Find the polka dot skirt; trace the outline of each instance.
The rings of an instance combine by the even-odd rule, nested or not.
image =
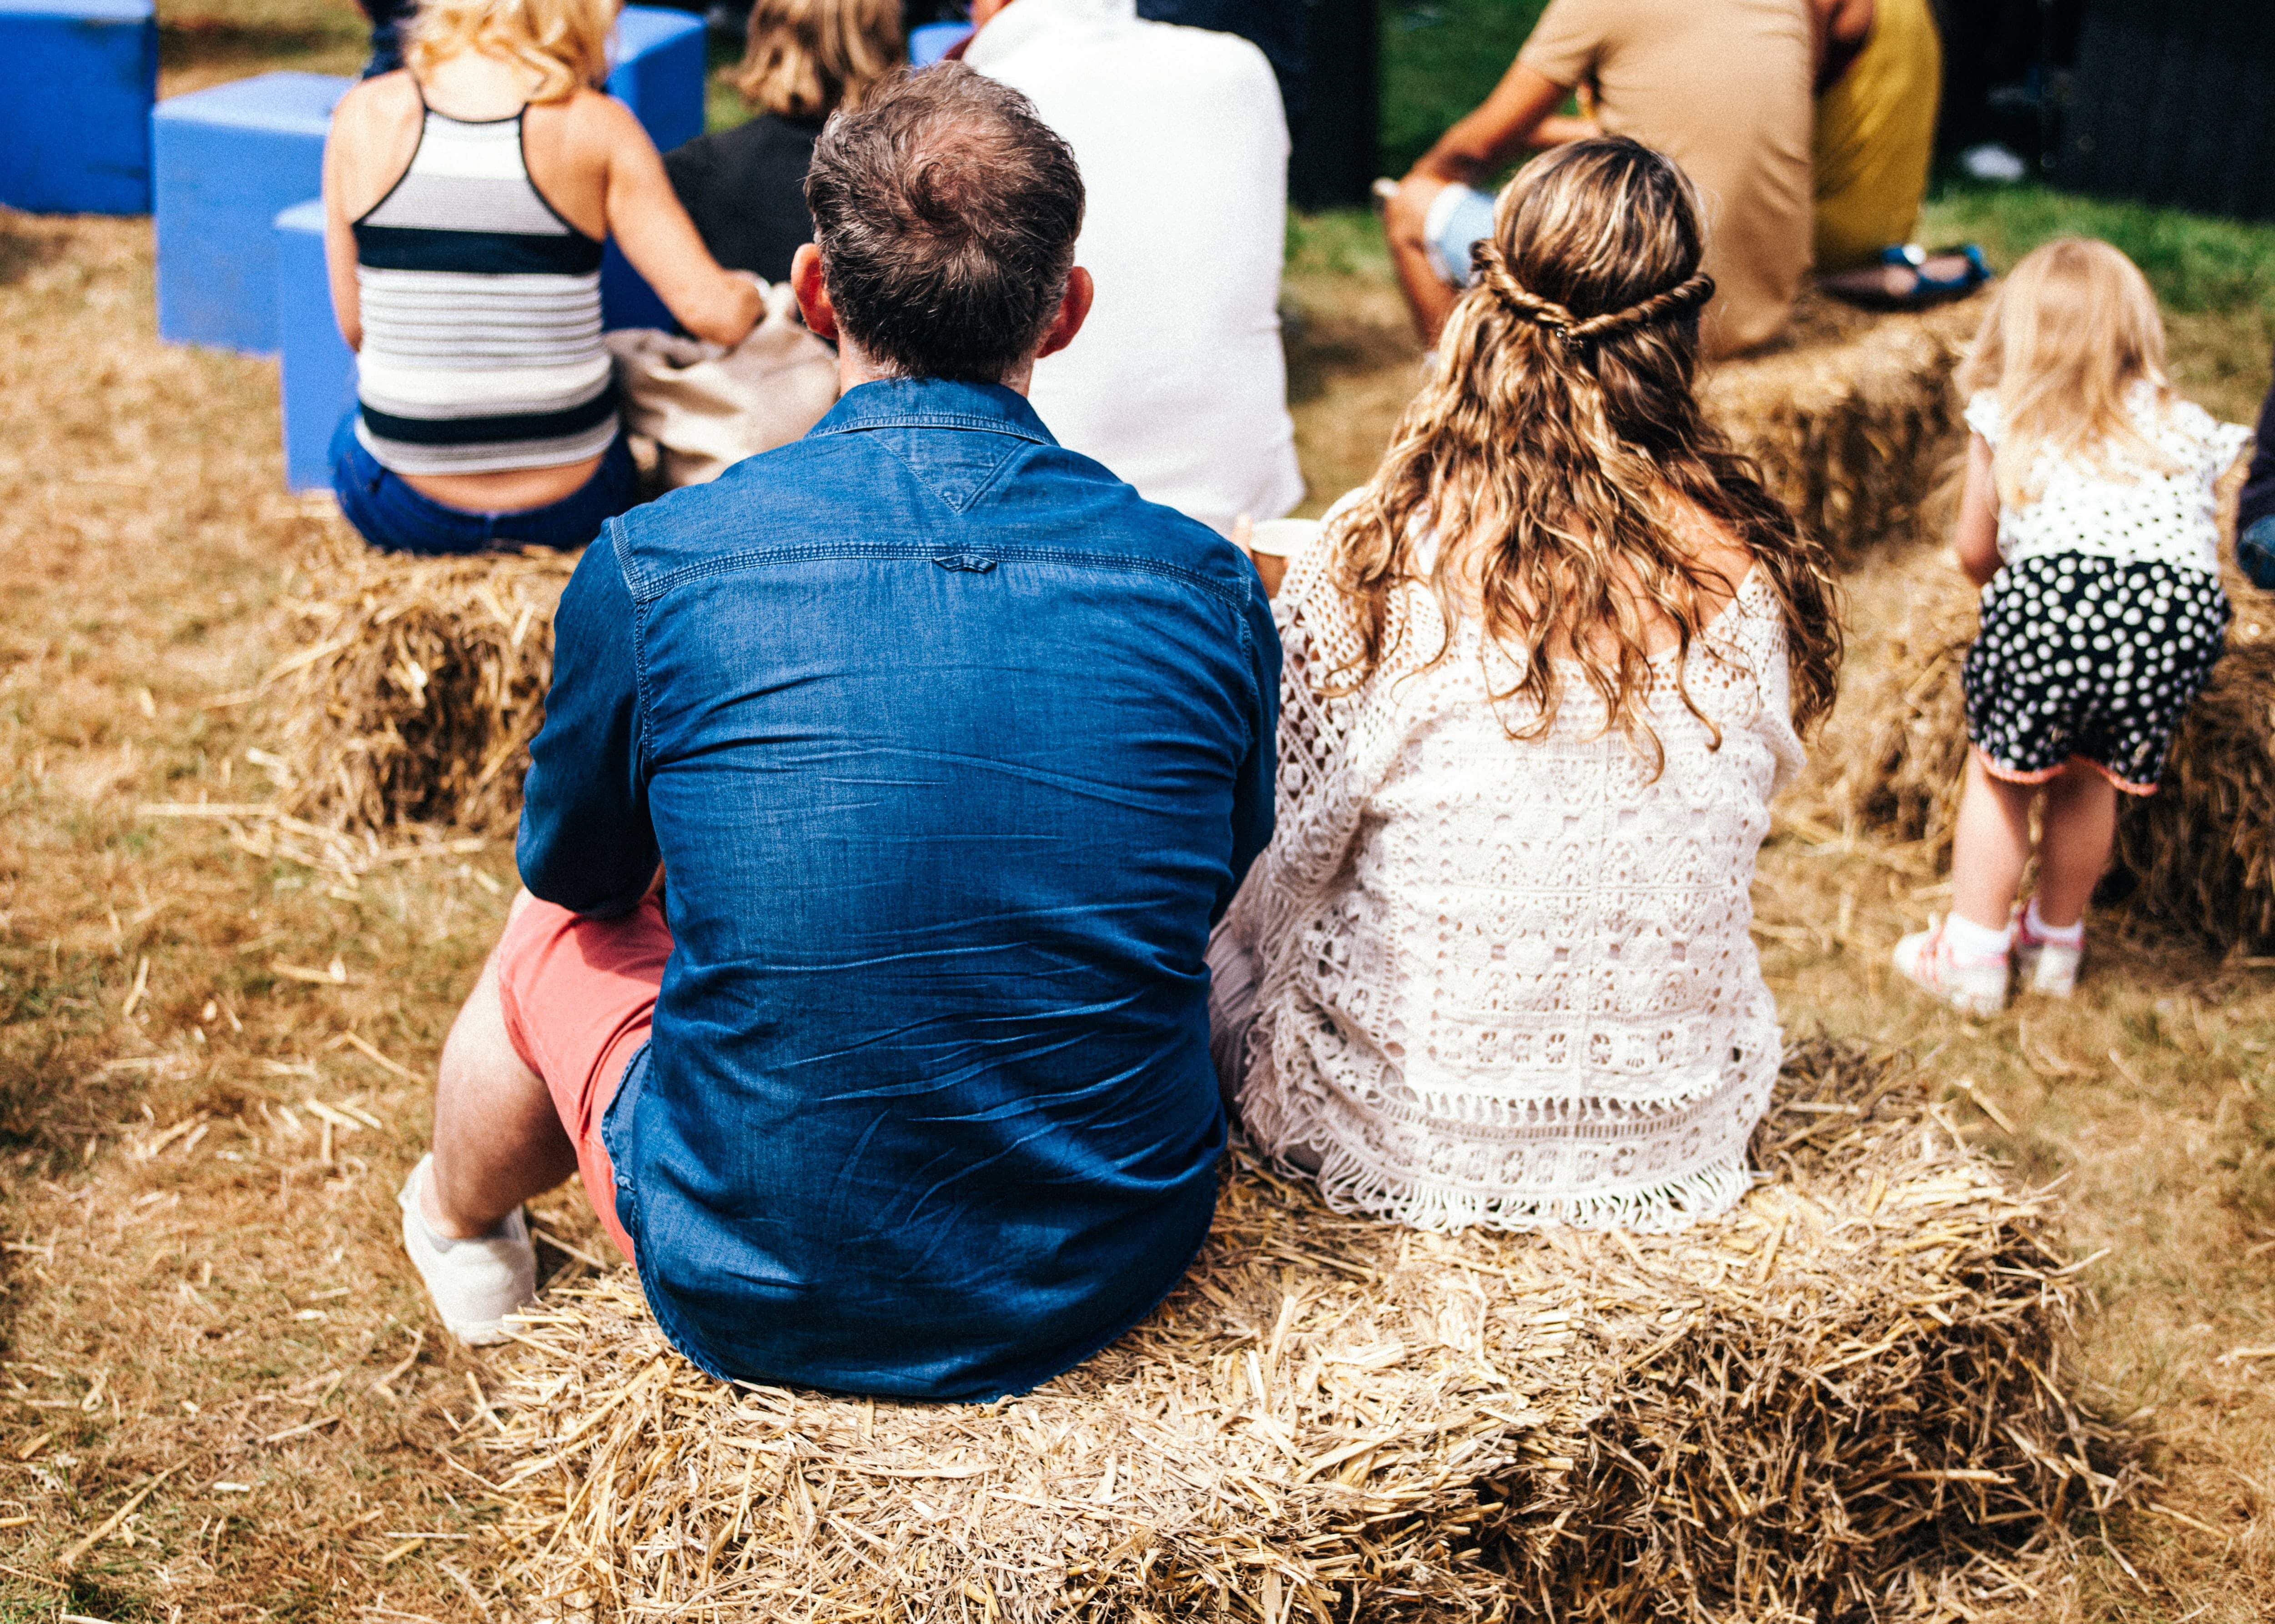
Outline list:
[[[2216,577],[2191,567],[2063,553],[2027,556],[2008,564],[1981,593],[1981,634],[1964,663],[1962,680],[1969,737],[2002,777],[2026,779],[2050,776],[2073,757],[2093,761],[2131,790],[2153,792],[2177,728],[2221,653],[2231,608]]]

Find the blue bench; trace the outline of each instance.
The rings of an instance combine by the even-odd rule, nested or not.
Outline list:
[[[137,215],[149,212],[151,195],[150,114],[156,95],[157,35],[152,0],[0,0],[0,203],[34,212]]]
[[[302,202],[281,212],[274,221],[274,253],[277,274],[276,301],[282,350],[280,381],[282,429],[288,488],[295,492],[330,488],[329,441],[342,417],[356,404],[356,357],[340,336],[330,298],[324,245],[324,209],[320,199]]]
[[[626,6],[619,15],[616,36],[615,63],[605,89],[632,110],[660,151],[666,152],[704,132],[707,66],[703,20],[689,12],[657,7]],[[611,239],[605,245],[601,278],[604,325],[608,328],[673,328],[669,312]]]
[[[907,42],[910,66],[921,69],[937,63],[971,35],[975,30],[969,23],[950,21],[922,25],[909,32]]]
[[[355,358],[340,336],[331,307],[323,247],[323,215],[321,200],[313,199],[272,212],[270,261],[274,263],[274,315],[282,351],[282,425],[288,487],[296,491],[330,488],[330,436],[355,399]],[[618,23],[616,62],[605,88],[631,108],[659,147],[666,149],[701,132],[704,117],[705,58],[701,20],[686,13],[649,7],[626,7]],[[601,271],[605,326],[671,326],[669,313],[610,240]]]
[[[331,110],[352,81],[335,76],[280,71],[165,100],[153,114],[158,329],[162,339],[257,353],[274,353],[281,347],[272,223],[280,211],[321,193],[321,155]]]
[[[681,10],[628,4],[618,15],[612,69],[604,87],[633,111],[660,150],[667,151],[704,132],[706,122],[706,61],[703,19]]]

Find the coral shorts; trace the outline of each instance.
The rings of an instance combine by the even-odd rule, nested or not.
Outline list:
[[[651,897],[623,919],[595,920],[533,898],[509,925],[495,953],[497,983],[507,1035],[524,1063],[542,1079],[576,1153],[582,1181],[607,1235],[629,1260],[633,1246],[617,1215],[614,1168],[600,1126],[629,1064],[648,1040],[662,972],[675,942],[659,903]]]

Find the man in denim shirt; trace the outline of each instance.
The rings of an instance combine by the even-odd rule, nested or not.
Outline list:
[[[953,64],[897,81],[823,132],[807,186],[819,245],[802,249],[792,277],[812,329],[840,340],[843,399],[805,439],[616,519],[586,554],[560,605],[548,722],[533,746],[518,853],[527,888],[443,1053],[434,1150],[404,1189],[405,1241],[452,1331],[480,1341],[534,1294],[520,1203],[578,1171],[672,1343],[715,1375],[847,1392],[977,1401],[1032,1387],[1115,1340],[1171,1289],[1206,1234],[1225,1125],[1208,1054],[1207,934],[1271,831],[1279,649],[1260,582],[1233,546],[1056,445],[1021,394],[1034,360],[1075,338],[1092,290],[1072,260],[1083,197],[1072,155],[1017,93]]]

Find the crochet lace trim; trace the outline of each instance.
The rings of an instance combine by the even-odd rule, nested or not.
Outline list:
[[[1750,1188],[1745,1147],[1769,1099],[1780,1051],[1774,1007],[1753,951],[1749,889],[1771,795],[1796,771],[1781,606],[1758,570],[1679,671],[1698,717],[1676,692],[1674,662],[1660,663],[1649,716],[1667,753],[1659,776],[1575,683],[1545,737],[1514,741],[1489,697],[1513,690],[1508,657],[1459,623],[1445,660],[1425,664],[1447,637],[1434,599],[1418,587],[1394,597],[1387,647],[1420,653],[1387,664],[1348,693],[1321,694],[1358,647],[1355,629],[1315,550],[1296,560],[1280,601],[1285,659],[1276,838],[1251,874],[1221,927],[1253,967],[1257,1002],[1239,1063],[1243,1122],[1267,1154],[1309,1162],[1330,1205],[1427,1227],[1576,1226],[1665,1232],[1726,1209]]]

